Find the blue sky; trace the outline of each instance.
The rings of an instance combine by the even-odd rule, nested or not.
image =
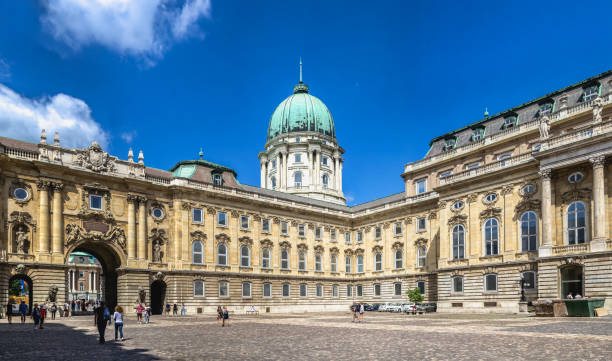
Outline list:
[[[609,18],[612,8],[609,2],[393,1],[261,1],[153,0],[145,2],[124,0],[93,0],[87,3],[74,0],[2,1],[0,5],[0,135],[36,141],[42,126],[52,132],[57,128],[66,145],[82,146],[98,138],[112,154],[125,159],[129,148],[143,150],[147,166],[168,169],[180,160],[196,158],[201,147],[206,159],[235,168],[242,183],[259,185],[259,164],[257,155],[265,143],[268,120],[277,104],[290,95],[298,77],[298,57],[304,60],[304,79],[313,94],[324,101],[334,116],[338,141],[345,149],[344,190],[351,205],[404,190],[400,176],[404,163],[424,157],[432,138],[482,118],[485,107],[493,114],[610,69],[612,29]]]

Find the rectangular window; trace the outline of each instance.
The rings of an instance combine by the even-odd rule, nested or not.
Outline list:
[[[281,221],[281,234],[286,235],[288,234],[288,223],[283,221],[282,223]]]
[[[394,225],[394,232],[395,236],[398,236],[402,234],[402,223],[400,222],[395,222]]]
[[[219,297],[229,297],[229,282],[227,281],[219,281]]]
[[[79,284],[79,289],[80,291],[84,291],[84,284],[85,283],[81,282]]]
[[[402,284],[400,283],[394,283],[394,295],[397,296],[401,296],[402,294]]]
[[[330,232],[330,238],[332,241],[336,241],[336,231],[335,229],[331,229]]]
[[[479,167],[479,162],[474,162],[472,163],[471,163],[467,165],[466,166],[466,170],[470,170],[475,169]]]
[[[285,282],[282,286],[282,296],[285,297],[289,297],[290,295],[290,284],[286,283]]]
[[[326,166],[328,165],[328,158],[324,156],[321,159],[321,163]]]
[[[463,291],[463,277],[459,276],[456,276],[452,278],[452,282],[453,286],[452,291],[456,293],[462,293]]]
[[[334,297],[338,297],[339,293],[339,286],[337,285],[333,285],[332,288],[332,296]]]
[[[345,243],[351,243],[351,236],[350,232],[345,232]]]
[[[375,239],[381,239],[382,235],[382,228],[380,226],[376,226],[378,227],[375,227]]]
[[[272,160],[271,163],[271,167],[272,169],[276,169],[276,160]]]
[[[305,225],[303,224],[299,224],[298,227],[298,236],[301,237],[305,237]]]
[[[347,297],[352,297],[352,287],[351,285],[347,285],[346,289]]]
[[[262,232],[269,233],[270,231],[270,220],[266,218],[263,218],[262,221]]]
[[[427,192],[427,183],[425,178],[423,179],[418,180],[415,182],[416,190],[416,194],[421,194]]]
[[[426,218],[424,217],[420,217],[418,218],[417,219],[417,232],[424,231],[426,230]]]
[[[380,296],[381,294],[381,285],[379,284],[374,284],[374,296]]]
[[[498,156],[498,161],[500,161],[500,166],[505,167],[503,166],[509,165],[509,163],[508,159],[511,158],[511,154],[507,153],[506,154],[502,154]]]
[[[425,295],[425,281],[417,281],[417,288],[418,288],[421,295]]]
[[[532,290],[536,288],[536,281],[535,272],[532,271],[522,272],[523,280],[523,288],[527,290]]]
[[[452,171],[448,170],[449,171],[444,171],[440,173],[439,174],[439,178],[442,179],[449,177],[452,175]]]
[[[263,297],[271,297],[271,283],[264,283],[263,286]]]
[[[596,85],[589,87],[584,90],[584,100],[585,102],[588,101],[595,99],[598,95],[598,88],[600,88]]]
[[[227,226],[227,217],[226,213],[222,212],[218,212],[217,217],[217,222],[218,226],[223,226],[223,227]]]
[[[244,216],[244,215],[240,217],[240,225],[241,229],[246,230],[248,230],[250,227],[250,217],[248,216]]]
[[[550,103],[545,103],[540,105],[539,111],[539,115],[542,116],[542,115],[551,113],[553,108],[553,103],[549,102]]]
[[[203,212],[202,208],[193,208],[192,211],[192,222],[195,223],[202,223],[203,221]]]
[[[216,185],[223,185],[223,181],[222,176],[221,174],[214,174],[213,177],[213,184]]]
[[[363,231],[358,231],[357,234],[357,240],[355,240],[359,243],[363,242]]]
[[[319,284],[317,284],[316,287],[316,296],[318,297],[322,297],[323,295],[323,285]]]
[[[356,296],[361,297],[363,296],[363,286],[361,285],[356,285]]]
[[[200,280],[196,280],[195,282],[194,280],[194,296],[204,296],[204,281]]]
[[[102,210],[102,196],[98,195],[89,195],[90,210],[91,209],[98,210]]]
[[[299,154],[295,154],[294,157],[294,162],[297,163],[301,163],[301,154],[297,153]]]
[[[250,298],[251,296],[251,283],[249,282],[244,282],[242,285],[242,297],[246,298]]]
[[[363,273],[364,271],[364,266],[363,259],[364,261],[363,255],[358,255],[357,258],[357,272],[359,273]]]
[[[345,271],[346,273],[350,273],[352,272],[351,257],[352,256],[346,256],[345,259]]]
[[[79,278],[84,278],[84,272],[79,272]]]
[[[306,297],[307,295],[307,285],[303,283],[301,284],[300,285],[300,297]]]
[[[321,227],[316,227],[315,230],[315,237],[317,240],[321,239],[322,235],[322,231]]]
[[[495,274],[487,274],[489,275],[485,275],[485,291],[488,292],[493,292],[497,291],[497,275]]]
[[[509,116],[511,117],[506,117],[504,120],[504,128],[508,128],[512,127],[516,124],[517,118],[516,116]]]
[[[472,141],[478,141],[482,139],[484,134],[484,129],[474,129],[473,132],[472,137]]]

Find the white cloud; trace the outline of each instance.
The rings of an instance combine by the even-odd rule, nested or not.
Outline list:
[[[10,67],[7,62],[0,58],[0,80],[10,79],[11,76]]]
[[[210,17],[211,5],[209,0],[44,0],[42,3],[44,11],[41,21],[45,29],[51,33],[54,38],[66,44],[72,49],[77,50],[86,45],[99,44],[119,53],[140,56],[152,62],[159,58],[173,43],[193,35],[201,35],[197,22],[204,17]]]
[[[121,134],[121,138],[127,143],[129,144],[132,143],[133,140],[137,133],[136,131],[133,131],[129,132],[125,132]]]
[[[39,142],[41,129],[46,129],[48,142],[52,144],[55,131],[59,132],[61,144],[68,147],[84,147],[96,140],[105,148],[108,144],[108,136],[97,122],[92,119],[90,107],[82,100],[61,93],[51,96],[46,96],[39,99],[33,99],[22,96],[4,85],[0,83],[0,135],[7,137],[33,142]]]

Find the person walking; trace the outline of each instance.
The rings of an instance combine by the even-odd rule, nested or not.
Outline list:
[[[166,312],[166,315],[169,315],[171,307],[169,303],[167,303],[165,308]]]
[[[354,301],[351,307],[351,311],[353,315],[352,321],[353,323],[357,321],[358,317],[358,306]]]
[[[138,324],[142,324],[143,319],[143,315],[144,307],[141,302],[140,302],[136,308],[137,318]]]
[[[186,308],[184,304],[185,303],[182,303],[181,310],[181,316],[185,316],[186,314]]]
[[[64,317],[69,317],[69,312],[70,306],[68,302],[65,302],[64,305],[63,314],[64,312]]]
[[[46,317],[47,315],[47,307],[45,303],[42,303],[40,306],[40,329],[43,329],[43,325]]]
[[[55,320],[57,309],[58,309],[56,304],[54,303],[53,303],[50,309],[51,312],[51,316],[52,320]]]
[[[176,303],[174,303],[173,306],[173,315],[176,316],[178,315],[178,307]]]
[[[145,324],[148,324],[150,320],[150,318],[151,308],[145,302],[144,316],[145,320]]]
[[[115,324],[115,338],[114,336],[115,341],[117,341],[119,335],[121,341],[124,341],[123,328],[123,311],[121,307],[116,305],[115,310],[115,311],[113,315],[113,319]]]
[[[28,312],[28,307],[25,302],[23,299],[19,307],[19,311],[21,320],[21,323],[24,324],[26,320],[26,316]]]
[[[31,316],[34,322],[34,329],[38,329],[41,318],[40,307],[39,309],[38,304],[34,304],[33,308],[31,312]]]
[[[223,308],[223,320],[222,327],[224,327],[227,321],[228,328],[229,326],[229,313],[225,305]]]
[[[7,302],[6,311],[7,319],[9,324],[12,324],[12,301]]]
[[[99,341],[100,345],[105,343],[104,337],[107,320],[105,317],[105,305],[104,301],[100,301],[100,306],[95,309],[94,312],[94,318],[95,324],[97,327],[99,334]]]
[[[362,301],[361,303],[360,301],[359,306],[359,321],[360,323],[364,322],[364,316],[365,308]]]
[[[223,311],[221,306],[219,305],[217,309],[217,324],[221,323],[223,318]]]

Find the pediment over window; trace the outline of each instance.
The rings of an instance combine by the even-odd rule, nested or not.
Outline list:
[[[335,254],[339,253],[339,249],[337,247],[333,247],[331,248],[330,249],[330,253]]]
[[[222,242],[229,243],[231,240],[229,236],[227,234],[223,233],[220,233],[215,236],[217,242]]]
[[[401,242],[397,241],[398,242],[393,243],[392,248],[395,249],[399,249],[403,248],[404,244],[405,243]]]
[[[291,248],[291,244],[287,241],[282,241],[281,243],[280,241],[279,247],[280,245],[281,249],[287,249]]]
[[[299,243],[301,244],[298,244],[297,248],[299,249],[297,250],[305,251],[303,250],[308,250],[308,246],[304,243]]]
[[[539,213],[541,208],[541,201],[536,199],[525,198],[516,205],[515,210],[515,220],[519,218],[524,212],[529,211],[533,211],[537,213]]]
[[[377,245],[372,248],[372,252],[375,253],[381,252],[383,251],[383,247],[379,245]]]
[[[590,199],[591,191],[591,189],[587,188],[578,188],[565,192],[561,195],[561,197],[563,204],[567,204],[571,203],[575,201],[583,200],[587,200]]]
[[[190,234],[193,240],[198,240],[202,241],[207,239],[207,238],[206,234],[202,231],[201,230],[197,230],[190,233]]]
[[[253,242],[251,238],[247,236],[243,236],[238,239],[240,244],[245,245],[252,245]]]
[[[354,254],[358,255],[362,255],[364,253],[364,249],[360,248],[356,248],[358,249],[355,249]]]
[[[467,215],[463,214],[457,214],[459,215],[455,215],[449,218],[448,223],[448,225],[451,227],[460,224],[465,224],[467,220]]]
[[[354,253],[352,249],[346,249],[345,248],[344,253],[349,256],[353,255],[353,253]]]
[[[324,247],[320,245],[318,245],[314,247],[315,252],[319,253],[323,253],[324,251]]]
[[[267,239],[264,239],[260,241],[260,243],[262,246],[263,247],[271,248],[273,246],[273,242],[271,240]]]
[[[416,239],[414,242],[415,245],[420,246],[426,246],[428,241],[426,238],[421,237],[421,238]]]
[[[500,207],[491,207],[481,211],[479,216],[482,222],[490,218],[498,218],[498,221],[502,213],[502,208]]]

